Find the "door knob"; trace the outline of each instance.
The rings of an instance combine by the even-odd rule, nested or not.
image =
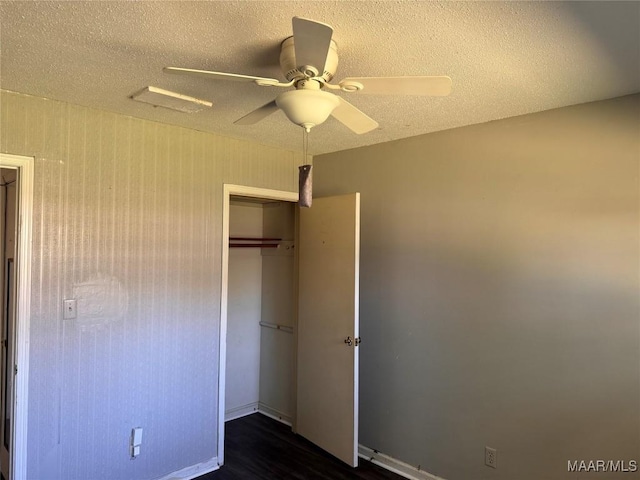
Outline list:
[[[343,342],[349,346],[352,346],[355,342],[355,346],[359,346],[360,342],[361,344],[361,338],[359,337],[354,338],[356,339],[352,339],[349,335]]]

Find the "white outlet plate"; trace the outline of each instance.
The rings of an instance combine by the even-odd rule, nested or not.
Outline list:
[[[485,465],[492,468],[497,468],[497,450],[493,448],[486,446],[485,449]]]
[[[63,319],[77,319],[77,303],[76,299],[65,299],[63,302]]]

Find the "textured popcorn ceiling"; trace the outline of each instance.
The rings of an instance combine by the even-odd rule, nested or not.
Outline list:
[[[14,2],[0,1],[1,88],[94,107],[301,151],[302,131],[279,112],[253,126],[236,126],[232,122],[276,97],[281,89],[163,74],[162,67],[173,66],[282,78],[278,65],[279,43],[291,33],[291,16],[302,16],[333,25],[339,50],[339,64],[335,81],[348,76],[449,75],[454,82],[451,96],[439,98],[341,94],[380,123],[380,129],[358,136],[333,119],[311,130],[309,151],[314,154],[330,152],[543,110],[640,92],[640,2],[448,2],[392,1],[222,1]],[[134,102],[129,96],[149,85],[212,101],[213,108],[194,114],[185,114]]]

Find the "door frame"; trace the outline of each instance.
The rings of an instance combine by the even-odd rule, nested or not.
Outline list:
[[[254,198],[297,203],[299,198],[298,192],[284,191],[231,184],[223,184],[222,240],[221,273],[220,306],[218,388],[218,405],[217,460],[219,466],[224,465],[225,416],[226,370],[226,348],[228,313],[228,294],[229,234],[230,199],[232,195]]]
[[[11,435],[10,470],[10,480],[26,478],[27,454],[28,398],[30,314],[31,286],[31,252],[34,181],[34,158],[22,156],[0,153],[0,167],[18,169],[18,189],[17,193],[18,215],[18,236],[16,260],[17,293],[16,300],[15,335],[14,361],[15,369],[14,395],[11,400],[13,407],[13,423]]]

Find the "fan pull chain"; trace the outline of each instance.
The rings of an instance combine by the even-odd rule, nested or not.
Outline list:
[[[304,160],[306,163],[307,159],[308,152],[309,132],[305,129],[303,128],[303,148]]]
[[[311,207],[312,201],[312,178],[311,176],[312,164],[305,164],[299,167],[299,207]],[[308,132],[303,127],[303,162],[307,162],[308,148]]]

